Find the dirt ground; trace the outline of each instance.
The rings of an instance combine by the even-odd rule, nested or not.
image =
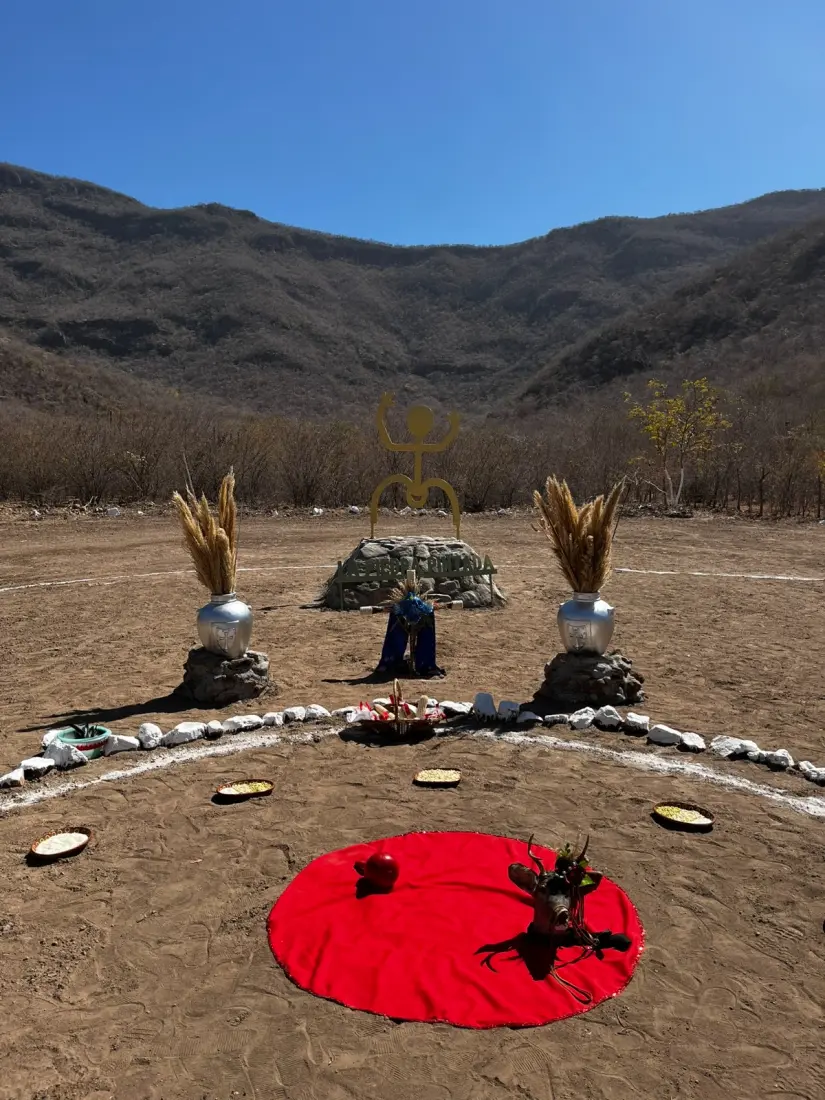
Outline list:
[[[825,909],[821,901],[823,822],[751,794],[639,771],[579,754],[466,738],[373,750],[332,736],[314,745],[280,745],[96,785],[0,816],[2,1034],[0,1097],[42,1100],[345,1100],[351,1098],[446,1100],[685,1098],[820,1097],[825,1017]],[[589,1013],[542,1029],[469,1032],[444,1026],[397,1024],[325,1002],[294,988],[271,957],[265,935],[266,913],[296,872],[317,854],[352,843],[419,828],[480,830],[552,841],[591,831],[594,863],[629,891],[647,931],[647,950],[627,991]],[[823,576],[823,528],[695,521],[627,520],[618,531],[616,566],[671,574],[617,573],[605,593],[618,610],[614,643],[646,677],[646,713],[684,729],[741,734],[825,766],[822,580],[799,582],[688,575],[693,572]],[[127,518],[0,523],[0,597],[6,641],[0,690],[0,769],[38,751],[41,731],[69,714],[93,712],[122,733],[151,718],[165,727],[199,712],[178,710],[174,697],[201,597],[171,520]],[[278,689],[265,708],[315,701],[332,708],[377,692],[354,681],[376,664],[384,628],[381,618],[300,610],[365,531],[363,517],[246,520],[242,527],[240,593],[256,610],[253,646],[268,652]],[[510,603],[503,611],[450,613],[440,620],[439,656],[449,675],[434,688],[441,698],[470,699],[478,689],[516,700],[530,698],[558,644],[554,610],[566,592],[528,518],[467,518],[463,537],[495,562]],[[720,817],[713,834],[698,837],[659,830],[649,819],[650,804],[665,795],[700,801]],[[96,833],[87,851],[72,861],[33,869],[21,858],[33,839],[53,829],[83,823]],[[276,796],[232,808],[209,801],[217,782],[243,774],[264,774],[276,781]],[[704,759],[704,763],[804,796],[819,791],[799,778]],[[427,792],[411,787],[416,768],[453,765],[463,769],[458,791]],[[81,772],[84,779],[115,764],[95,761]],[[392,522],[392,531],[423,529],[413,520]]]

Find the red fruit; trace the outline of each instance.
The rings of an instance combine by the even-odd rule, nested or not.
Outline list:
[[[397,880],[399,875],[399,867],[395,858],[389,852],[374,852],[366,861],[361,872],[370,882],[376,886],[384,888],[391,888]]]

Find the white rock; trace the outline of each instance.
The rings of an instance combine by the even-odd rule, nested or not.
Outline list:
[[[746,752],[745,758],[750,762],[758,764],[765,764],[767,753],[760,749],[753,751]]]
[[[681,734],[681,738],[679,742],[679,748],[684,751],[697,752],[705,752],[707,747],[704,738],[698,734],[691,732],[686,732]]]
[[[593,724],[599,727],[611,730],[619,728],[622,724],[622,718],[618,711],[612,706],[606,705],[597,710],[594,716]]]
[[[806,777],[811,773],[816,773],[819,769],[811,762],[807,760],[805,760],[798,762],[797,769]]]
[[[323,706],[316,704],[312,704],[306,708],[305,717],[305,721],[317,721],[331,718],[330,712]]]
[[[302,706],[297,706],[286,708],[283,713],[285,722],[303,722],[306,717],[306,708]]]
[[[543,720],[543,724],[546,726],[551,727],[559,725],[568,725],[570,716],[566,714],[559,713],[555,714],[546,715]]]
[[[141,747],[139,740],[135,737],[124,735],[117,735],[113,734],[107,739],[104,749],[104,755],[107,756],[120,752],[129,751],[138,751]]]
[[[360,514],[361,510],[359,506],[351,505],[348,510],[350,514],[356,515]]]
[[[66,769],[85,765],[89,762],[86,755],[74,746],[55,739],[49,746],[48,751],[49,757],[54,760],[57,768]]]
[[[680,732],[664,724],[655,724],[650,729],[648,733],[648,741],[655,744],[667,746],[680,744],[682,736]]]
[[[265,727],[281,727],[284,723],[284,716],[282,712],[267,712],[263,717],[263,723]]]
[[[44,776],[55,768],[55,763],[52,758],[44,756],[37,756],[22,761],[20,767],[23,771],[26,779],[38,779]]]
[[[139,727],[137,736],[141,748],[145,750],[152,750],[160,746],[163,736],[163,732],[159,726],[150,722],[145,722]]]
[[[116,507],[109,507],[106,511],[107,516],[111,518],[115,518],[120,517],[121,513],[120,509]]]
[[[25,779],[22,766],[11,771],[0,777],[0,788],[14,788],[23,786]]]
[[[472,709],[474,714],[478,717],[487,719],[491,719],[497,717],[497,709],[493,697],[490,693],[482,692],[478,692],[475,697]]]
[[[165,747],[172,747],[194,741],[204,737],[206,730],[206,725],[202,722],[189,722],[185,721],[178,724],[162,738],[161,745]]]
[[[711,752],[725,759],[731,759],[736,757],[745,756],[750,752],[759,752],[759,747],[754,741],[723,735],[715,737],[711,742],[710,747]]]
[[[312,516],[319,516],[323,515],[323,509],[315,506],[312,510]]]
[[[218,720],[212,720],[207,723],[206,731],[207,729],[207,734],[218,735],[223,733],[222,723]]]
[[[234,716],[222,722],[221,727],[224,734],[236,734],[246,729],[245,718],[242,716]]]
[[[35,520],[40,520],[43,518],[41,513],[36,509],[31,510],[31,518]]]
[[[437,704],[446,716],[464,716],[469,714],[472,709],[472,704],[462,702],[444,701]]]
[[[516,702],[507,700],[503,700],[499,703],[497,715],[500,720],[507,721],[515,720],[519,713],[520,704]]]
[[[623,722],[623,728],[626,733],[639,736],[648,733],[650,726],[650,720],[649,716],[640,714],[633,712],[628,712]]]
[[[51,729],[44,734],[41,740],[41,749],[46,750],[58,736],[58,729]]]
[[[783,749],[766,752],[765,757],[765,762],[770,767],[779,770],[793,768],[794,764],[793,758],[787,750]]]
[[[529,711],[523,711],[518,714],[517,720],[517,724],[532,724],[541,723],[542,719],[534,713]]]
[[[253,714],[243,715],[242,717],[244,724],[243,728],[245,731],[257,729],[261,728],[264,724],[263,719],[260,715]]]
[[[569,726],[573,729],[578,730],[582,730],[592,726],[596,711],[590,707],[586,707],[580,709],[569,716]]]

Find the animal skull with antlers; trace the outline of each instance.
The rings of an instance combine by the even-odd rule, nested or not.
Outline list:
[[[510,880],[533,898],[534,914],[530,931],[539,935],[569,938],[569,934],[583,930],[583,898],[597,888],[602,878],[601,874],[588,869],[586,858],[589,835],[578,855],[573,855],[569,844],[557,854],[553,871],[546,870],[540,858],[532,851],[532,834],[527,846],[528,855],[538,870],[516,863],[510,864],[508,872]]]

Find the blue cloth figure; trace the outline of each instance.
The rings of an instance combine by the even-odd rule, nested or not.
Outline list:
[[[436,643],[434,610],[431,604],[412,593],[408,593],[404,598],[394,605],[390,611],[388,624],[381,656],[377,672],[395,674],[408,671],[409,666],[416,675],[424,677],[444,674],[436,664]],[[405,658],[408,642],[410,649],[409,663]]]

